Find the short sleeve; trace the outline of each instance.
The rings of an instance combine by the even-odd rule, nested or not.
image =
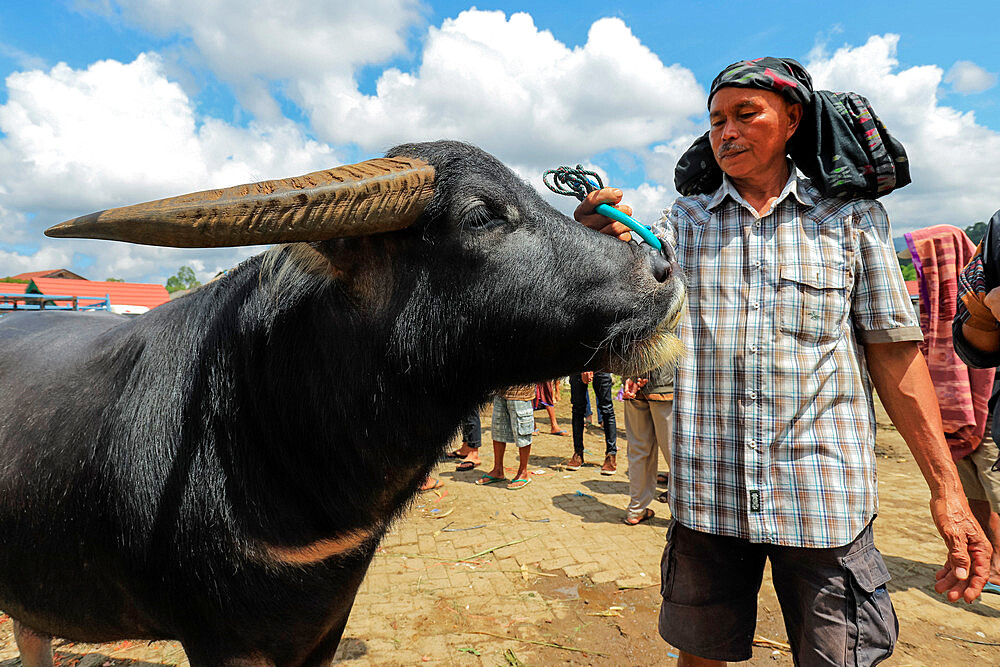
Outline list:
[[[883,343],[909,341],[921,341],[923,337],[903,279],[893,245],[888,217],[883,207],[877,201],[865,200],[859,202],[854,216],[856,247],[855,265],[856,279],[851,309],[854,327],[859,340],[864,343]]]

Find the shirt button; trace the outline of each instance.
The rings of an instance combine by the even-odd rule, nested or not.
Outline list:
[[[755,261],[754,264],[754,268],[759,269],[761,268],[762,262],[760,261]]]
[[[749,397],[752,401],[757,399],[757,391],[753,390],[749,392]]]
[[[751,304],[751,305],[754,310],[756,310],[760,308],[759,302],[756,301]]]
[[[749,351],[753,354],[755,354],[756,353],[758,349],[756,345],[752,345],[749,347]]]
[[[756,441],[754,440],[750,440],[748,444],[749,448],[754,449],[756,449],[757,445]]]

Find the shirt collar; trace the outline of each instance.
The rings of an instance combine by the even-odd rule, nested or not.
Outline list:
[[[792,160],[788,159],[790,175],[782,191],[772,206],[771,211],[783,200],[790,195],[794,196],[797,201],[804,206],[811,207],[815,205],[815,200],[813,196],[813,187],[808,179],[799,175]],[[723,174],[723,181],[721,186],[716,190],[708,204],[710,210],[720,205],[728,195],[737,203],[752,211],[752,207],[744,200],[727,175]]]

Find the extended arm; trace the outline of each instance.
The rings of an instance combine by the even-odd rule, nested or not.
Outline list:
[[[931,494],[930,507],[932,517],[948,548],[948,561],[939,573],[935,590],[946,594],[950,602],[963,598],[970,603],[979,596],[988,577],[992,548],[978,523],[971,513],[945,439],[939,406],[925,361],[914,341],[886,343],[865,343],[865,355],[870,377],[887,412],[911,451],[930,489]]]

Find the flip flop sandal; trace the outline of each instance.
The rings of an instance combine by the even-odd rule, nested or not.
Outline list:
[[[444,458],[449,459],[461,459],[465,458],[464,455],[460,454],[458,450],[454,450],[444,454]]]
[[[481,478],[475,481],[475,485],[487,485],[500,482],[506,481],[506,477],[495,477],[488,474],[483,474]]]
[[[507,486],[507,490],[518,490],[523,488],[531,482],[531,478],[518,478],[511,481]]]
[[[549,434],[551,435],[560,436],[564,436],[568,433],[564,430],[561,430],[557,431],[550,431]]]
[[[456,471],[469,471],[481,464],[478,462],[463,460],[456,465]]]
[[[623,522],[627,525],[633,526],[641,523],[654,517],[655,513],[652,509],[646,508],[641,515],[633,515],[628,512],[623,520]]]
[[[433,490],[444,486],[443,482],[435,478],[431,478],[431,481],[433,481],[432,485],[428,487],[419,489],[420,492],[424,492]]]
[[[669,494],[666,490],[655,497],[655,500],[662,503],[669,503]]]
[[[667,485],[669,481],[668,474],[657,473],[656,478],[656,485]]]
[[[983,592],[986,593],[1000,594],[1000,585],[995,584],[988,581],[983,588]]]

